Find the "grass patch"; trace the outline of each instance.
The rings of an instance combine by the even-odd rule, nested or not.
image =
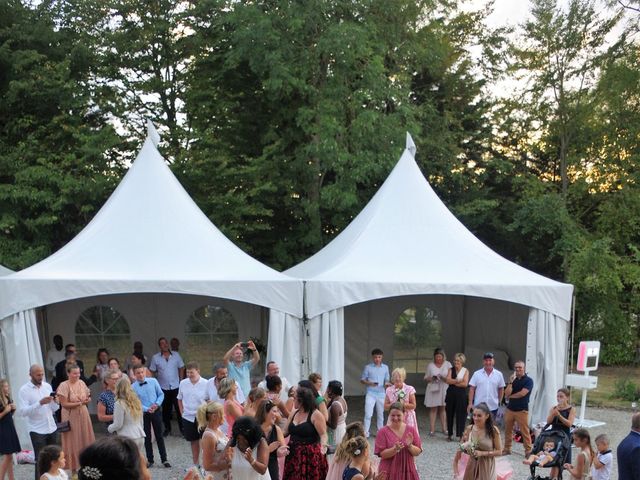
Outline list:
[[[640,386],[640,367],[601,367],[592,375],[598,377],[598,387],[588,392],[587,399],[587,405],[598,407],[631,410],[631,396],[635,395],[630,390],[636,390],[636,394],[640,394],[637,390]],[[580,405],[581,399],[581,390],[574,389],[572,395],[572,402],[576,405]],[[637,396],[634,400],[640,404],[640,400]]]

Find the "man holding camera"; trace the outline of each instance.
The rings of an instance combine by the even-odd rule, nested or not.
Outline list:
[[[245,397],[247,397],[251,389],[251,384],[250,380],[251,374],[251,369],[260,361],[260,356],[253,341],[237,343],[224,355],[223,360],[228,370],[228,376],[237,382]],[[245,350],[251,359],[245,361]]]

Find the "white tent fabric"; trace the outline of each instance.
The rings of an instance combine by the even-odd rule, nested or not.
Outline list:
[[[60,250],[39,263],[17,273],[0,278],[0,318],[40,306],[72,299],[106,294],[152,292],[204,295],[237,300],[274,309],[302,317],[302,282],[282,274],[264,265],[243,252],[221,233],[200,210],[173,175],[156,148],[157,132],[150,126],[149,135],[135,161],[117,188],[94,218],[79,234]]]
[[[284,273],[306,280],[307,314],[310,318],[341,307],[373,299],[415,294],[454,294],[498,299],[518,303],[550,312],[564,319],[569,319],[573,287],[543,277],[503,258],[478,240],[447,208],[437,196],[422,174],[410,150],[411,141],[395,168],[369,203],[344,231],[318,253]]]
[[[270,361],[276,361],[287,380],[293,384],[308,376],[312,372],[322,372],[323,378],[343,380],[344,376],[344,357],[335,353],[344,351],[344,312],[342,308],[333,311],[324,313],[309,320],[306,327],[300,318],[274,310],[270,310],[269,329],[269,337],[267,357]]]
[[[526,371],[538,387],[533,389],[530,401],[530,417],[534,422],[543,422],[552,406],[556,404],[556,390],[565,385],[564,381],[568,356],[568,341],[569,323],[548,312],[537,309],[530,309],[527,337]]]
[[[4,354],[10,366],[7,370],[7,378],[12,389],[12,394],[16,397],[20,387],[29,380],[29,369],[31,365],[36,364],[43,365],[43,361],[38,333],[36,315],[34,310],[29,310],[17,313],[5,319],[0,322],[0,332],[4,349]],[[23,448],[30,448],[31,443],[25,419],[15,415],[14,422]]]
[[[549,341],[528,341],[527,363],[535,373],[540,385],[545,384],[545,398],[563,383],[566,349],[566,334],[571,307],[573,286],[548,279],[507,260],[491,250],[473,235],[442,203],[424,177],[414,159],[415,146],[407,134],[407,147],[390,175],[369,203],[342,233],[315,255],[284,273],[305,280],[306,313],[310,319],[341,311],[343,307],[372,300],[409,295],[453,295],[500,300],[530,307],[534,335],[547,335],[551,329],[556,337]],[[336,373],[329,378],[344,379],[344,344],[344,321],[326,327],[315,334],[326,336],[317,340],[320,346],[335,340],[333,365],[326,367]],[[300,344],[285,338],[284,350],[300,350]],[[540,401],[537,408],[544,409],[550,404]]]

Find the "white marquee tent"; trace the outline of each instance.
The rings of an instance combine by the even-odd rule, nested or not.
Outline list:
[[[390,175],[369,203],[344,231],[318,253],[284,273],[305,281],[305,311],[309,319],[306,330],[299,327],[299,319],[281,312],[271,311],[269,357],[284,363],[291,380],[305,373],[299,366],[304,359],[308,371],[319,371],[325,380],[338,379],[346,381],[347,394],[360,393],[359,376],[371,348],[382,345],[387,354],[392,348],[394,318],[408,305],[426,305],[435,310],[443,321],[443,343],[449,353],[464,351],[469,359],[468,367],[487,349],[493,349],[502,368],[526,356],[527,370],[538,386],[533,393],[534,418],[542,418],[555,400],[555,388],[562,386],[567,358],[567,345],[573,286],[551,280],[520,267],[492,251],[463,226],[439,199],[422,174],[414,159],[415,146],[407,134],[407,147]]]
[[[7,353],[13,361],[9,376],[15,392],[28,378],[28,366],[33,363],[43,363],[34,309],[50,304],[89,297],[129,293],[161,293],[195,295],[230,299],[302,316],[302,282],[282,274],[264,265],[243,252],[221,233],[201,211],[178,182],[156,148],[159,137],[150,123],[149,134],[135,161],[115,191],[89,224],[73,239],[55,254],[28,268],[0,279],[0,325],[12,348]]]

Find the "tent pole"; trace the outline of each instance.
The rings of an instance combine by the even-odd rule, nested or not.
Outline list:
[[[310,371],[310,364],[311,360],[310,347],[309,329],[308,325],[309,321],[307,313],[307,282],[303,280],[303,334],[304,354],[301,359],[301,379],[306,379]]]
[[[570,349],[570,361],[569,363],[571,373],[574,367],[573,363],[574,359],[574,347],[575,325],[575,311],[576,297],[574,292],[572,299],[571,323]]]

